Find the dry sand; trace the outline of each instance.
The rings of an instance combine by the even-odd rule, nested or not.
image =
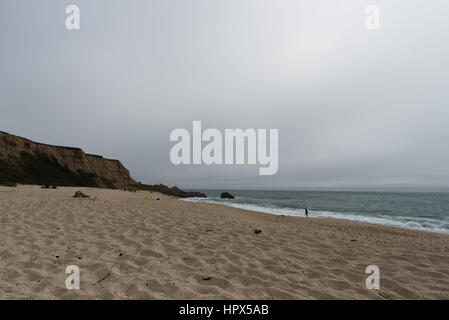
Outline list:
[[[0,299],[273,299],[394,299],[449,298],[449,235],[401,229],[340,220],[287,217],[247,211],[219,205],[187,202],[154,193],[144,192],[131,193],[114,190],[81,188],[41,189],[37,186],[20,186],[16,188],[0,187]],[[365,286],[365,268],[372,263],[380,267],[380,290],[368,290]],[[78,265],[81,272],[81,290],[68,290],[65,286],[67,265]],[[88,199],[71,198],[77,189],[89,195]],[[255,234],[254,229],[262,230],[261,234]],[[144,200],[150,194],[154,200]]]

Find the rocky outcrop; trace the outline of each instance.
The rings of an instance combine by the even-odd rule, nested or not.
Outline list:
[[[118,160],[106,159],[99,155],[85,154],[82,149],[62,146],[55,146],[36,142],[0,131],[0,185],[32,184],[43,185],[47,187],[54,186],[77,186],[132,190],[145,190],[159,192],[178,197],[207,197],[203,192],[186,192],[175,186],[170,188],[162,184],[156,185],[147,185],[138,183],[131,178],[128,170]]]
[[[191,191],[187,192],[182,190],[175,186],[170,188],[167,186],[162,184],[156,185],[148,185],[140,183],[136,183],[138,184],[132,185],[133,188],[140,190],[144,190],[149,191],[158,192],[169,195],[183,198],[192,197],[206,197],[206,194],[199,192],[195,192]]]
[[[16,136],[0,131],[0,184],[8,185],[23,184],[57,185],[62,186],[79,186],[113,188],[124,188],[136,183],[130,176],[129,171],[117,160],[106,159],[101,156],[97,155],[86,154],[79,148],[56,146],[34,142],[30,140]]]
[[[221,192],[220,198],[225,199],[234,199],[235,197],[229,193],[227,192],[223,192],[222,194]]]

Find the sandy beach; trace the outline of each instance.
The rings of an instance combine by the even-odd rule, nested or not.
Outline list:
[[[0,299],[449,299],[449,235],[418,231],[340,220],[279,216],[242,210],[221,205],[188,202],[160,194],[141,191],[133,193],[116,190],[77,188],[42,189],[38,186],[20,186],[13,188],[0,186]],[[79,290],[68,290],[65,285],[67,275],[64,271],[68,265],[76,265],[80,267],[81,281]],[[369,290],[365,287],[366,267],[374,264],[380,268],[380,290]],[[71,198],[78,189],[91,197],[85,199]]]

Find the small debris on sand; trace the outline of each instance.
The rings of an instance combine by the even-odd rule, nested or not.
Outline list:
[[[258,229],[255,229],[254,232],[256,234],[260,234],[262,231]]]
[[[77,191],[73,197],[76,198],[89,198],[89,196],[85,194],[84,195],[81,191]]]

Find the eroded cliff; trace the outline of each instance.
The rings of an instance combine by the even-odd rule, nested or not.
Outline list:
[[[85,153],[79,148],[56,146],[34,142],[30,140],[0,131],[0,184],[13,185],[18,184],[46,184],[64,186],[82,186],[112,188],[126,188],[137,183],[130,176],[129,171],[117,160],[106,159],[101,156],[88,154]]]

